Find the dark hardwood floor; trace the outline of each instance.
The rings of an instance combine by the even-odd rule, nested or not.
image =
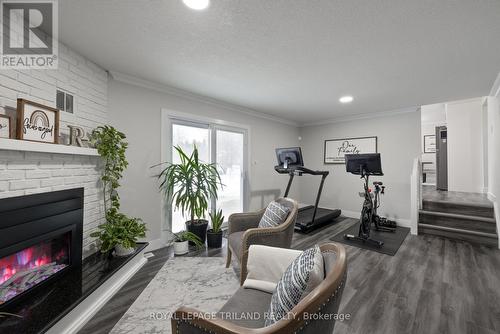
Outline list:
[[[335,334],[354,333],[422,333],[426,334],[439,333],[480,333],[491,334],[500,332],[500,251],[496,249],[428,235],[416,236],[408,235],[397,254],[393,257],[345,245],[348,256],[348,280],[344,291],[340,312],[351,315],[350,319],[336,324]],[[80,334],[93,334],[108,333],[163,265],[173,254],[169,247],[154,252],[154,256],[103,308],[80,332]],[[354,219],[340,218],[338,222],[306,235],[295,233],[292,248],[305,249],[315,244],[329,242],[329,238],[355,223]],[[225,256],[226,252],[224,248],[218,250],[205,250],[193,251],[187,256]]]

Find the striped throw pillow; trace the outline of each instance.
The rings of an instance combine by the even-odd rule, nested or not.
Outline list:
[[[270,326],[284,317],[306,296],[324,280],[324,266],[323,259],[320,248],[316,245],[315,247],[304,251],[293,261],[284,273],[277,285],[273,293],[265,324],[266,326]]]
[[[289,208],[273,200],[267,207],[265,212],[259,223],[258,227],[274,227],[279,225],[284,222],[289,212]]]

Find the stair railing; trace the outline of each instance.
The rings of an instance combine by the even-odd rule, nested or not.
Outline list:
[[[422,165],[420,156],[414,159],[413,166],[411,176],[410,186],[411,192],[411,223],[410,230],[411,234],[416,235],[418,234],[418,228],[419,212],[422,208],[422,183],[421,179],[422,175]]]

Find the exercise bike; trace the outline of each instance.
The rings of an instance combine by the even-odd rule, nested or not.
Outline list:
[[[385,187],[382,182],[378,181],[373,182],[374,188],[374,211],[372,216],[373,222],[377,230],[380,230],[380,227],[385,227],[391,229],[391,232],[394,232],[397,225],[395,221],[382,217],[377,214],[377,209],[381,206],[381,201],[380,196],[385,194]]]
[[[348,240],[355,240],[371,244],[377,247],[382,247],[385,242],[370,238],[371,227],[374,222],[374,215],[376,215],[376,206],[379,202],[378,195],[373,196],[369,187],[369,177],[372,175],[383,176],[381,165],[380,154],[348,154],[350,155],[345,155],[347,172],[351,173],[355,175],[360,175],[363,180],[364,178],[364,200],[360,220],[360,225],[358,235],[345,234],[344,238]],[[393,232],[393,229],[381,226],[377,223],[375,226],[376,230],[380,231]],[[375,204],[374,202],[374,197],[378,198]]]

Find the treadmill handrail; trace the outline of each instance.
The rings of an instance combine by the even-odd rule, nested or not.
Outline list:
[[[296,166],[292,168],[286,168],[286,169],[281,166],[275,166],[275,169],[278,173],[283,174],[288,174],[298,172],[298,173],[314,175],[328,176],[329,175],[329,171],[324,171],[312,170],[302,166]]]

